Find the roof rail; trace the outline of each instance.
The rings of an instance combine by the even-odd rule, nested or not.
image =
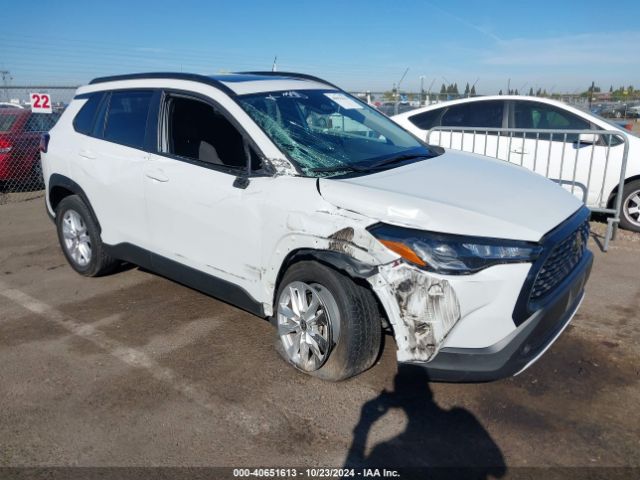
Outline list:
[[[341,88],[321,78],[306,74],[292,72],[272,71],[246,71],[242,72],[235,72],[241,74],[259,75],[268,76],[276,76],[297,78],[316,81],[328,85],[337,89],[342,90]]]
[[[232,97],[236,93],[222,82],[214,78],[205,75],[177,72],[151,72],[149,73],[140,73],[119,75],[95,78],[88,83],[91,85],[116,81],[143,79],[166,79],[187,80],[207,84],[215,87],[223,91]]]

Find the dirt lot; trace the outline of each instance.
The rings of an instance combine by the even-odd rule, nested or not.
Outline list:
[[[299,374],[282,362],[273,349],[273,331],[267,322],[170,281],[134,268],[100,279],[85,279],[67,267],[41,199],[0,206],[0,466],[222,465],[227,466],[342,466],[346,460],[359,465],[474,465],[498,476],[514,474],[519,466],[640,466],[640,280],[640,236],[623,232],[605,255],[592,243],[596,259],[585,302],[569,329],[540,361],[521,376],[489,384],[463,385],[428,383],[420,371],[398,370],[390,337],[379,363],[371,371],[344,383],[330,384]]]

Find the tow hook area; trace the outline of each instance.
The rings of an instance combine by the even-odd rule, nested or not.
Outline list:
[[[449,281],[414,267],[402,261],[395,261],[389,264],[379,267],[379,273],[368,279],[383,305],[394,329],[398,349],[397,356],[399,361],[429,361],[437,354],[444,340],[451,329],[460,319],[460,306],[456,294]]]

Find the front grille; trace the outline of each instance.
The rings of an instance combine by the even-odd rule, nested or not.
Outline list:
[[[589,235],[589,223],[585,220],[579,227],[553,247],[551,254],[547,257],[537,275],[533,284],[530,295],[530,300],[535,302],[541,300],[552,291],[560,283],[568,276],[579,263],[583,256],[586,249]]]

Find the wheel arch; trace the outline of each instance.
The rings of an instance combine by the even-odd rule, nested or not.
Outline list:
[[[611,192],[608,198],[607,203],[607,208],[613,208],[615,199],[619,188],[619,184],[615,186],[615,187]],[[626,177],[624,184],[625,186],[630,183],[634,181],[639,181],[640,179],[640,174],[629,177],[627,179]]]
[[[282,262],[275,281],[273,292],[272,304],[275,308],[277,294],[283,277],[286,271],[293,265],[302,261],[315,261],[348,276],[349,278],[370,290],[379,306],[381,311],[386,317],[386,312],[379,300],[378,296],[366,279],[367,278],[378,273],[378,267],[375,265],[368,264],[344,253],[330,250],[322,250],[310,248],[302,248],[291,251]]]
[[[89,200],[88,197],[82,188],[75,182],[66,176],[59,174],[52,174],[49,180],[49,184],[47,196],[50,205],[55,215],[55,211],[60,202],[65,198],[71,195],[78,195],[87,206],[97,226],[99,234],[101,231],[101,225]]]

